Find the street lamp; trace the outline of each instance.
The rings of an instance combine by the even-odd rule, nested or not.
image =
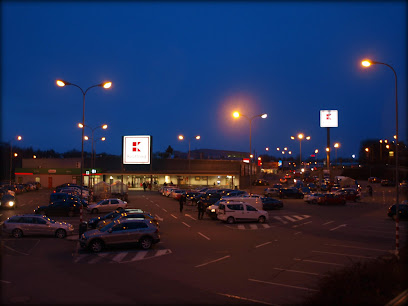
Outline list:
[[[91,168],[93,168],[95,167],[95,163],[94,154],[95,156],[94,147],[94,134],[95,130],[100,129],[98,128],[106,130],[108,127],[108,125],[106,124],[102,124],[104,125],[97,126],[93,128],[88,126],[89,125],[84,125],[81,123],[79,123],[78,126],[79,128],[83,128],[84,126],[90,128],[92,132],[91,141],[92,139],[92,147],[91,164]],[[84,140],[89,140],[87,139],[86,139]],[[85,137],[87,137],[86,135]],[[103,138],[105,138],[104,136]]]
[[[336,159],[336,165],[338,165],[337,153],[337,149],[340,147],[340,143],[336,143],[334,144]]]
[[[237,111],[233,112],[233,118],[238,118],[241,116],[246,118],[249,122],[249,153],[251,156],[252,152],[252,143],[251,145],[252,139],[252,120],[258,117],[262,118],[263,119],[267,118],[267,114],[265,113],[253,116],[254,117],[249,118],[248,116],[241,114]],[[250,156],[250,172],[249,176],[250,184],[250,193],[252,190],[251,174],[252,170],[252,161]]]
[[[190,154],[191,150],[191,140],[193,139],[200,140],[201,138],[201,136],[200,135],[196,135],[196,136],[192,138],[188,138],[189,149],[188,153],[189,169],[191,168],[190,160],[191,158]],[[178,138],[179,140],[183,140],[186,138],[182,135],[179,135]]]
[[[12,146],[13,140],[21,141],[22,140],[22,136],[18,135],[20,136],[17,136],[16,138],[9,141],[10,151],[10,174],[9,181],[10,179],[10,184],[11,186],[12,178],[12,167],[13,161],[12,157],[13,155],[12,151]],[[15,156],[17,156],[16,154]]]
[[[299,138],[300,150],[300,163],[299,167],[303,166],[302,165],[301,150],[301,143],[303,139],[310,140],[311,138],[312,137],[308,136],[305,137],[303,133],[299,133],[297,136],[298,140]],[[291,139],[294,140],[295,140],[296,137],[295,136],[291,136]]]
[[[399,206],[399,189],[398,166],[398,141],[399,137],[398,122],[398,93],[397,80],[397,76],[396,72],[392,66],[388,64],[367,59],[361,62],[363,67],[369,67],[372,65],[382,65],[386,66],[391,69],[394,74],[395,80],[395,106],[396,112],[395,116],[396,122],[396,133],[394,136],[395,140],[396,138],[395,167],[396,195],[396,220],[395,218],[396,224],[396,256],[399,257],[399,218],[398,214]]]
[[[80,89],[83,95],[83,103],[82,122],[82,126],[85,126],[85,98],[87,93],[91,88],[98,87],[102,87],[106,89],[107,89],[111,88],[112,84],[113,83],[109,81],[105,82],[89,87],[84,91],[81,87],[75,84],[62,80],[57,80],[56,82],[57,86],[62,87],[70,85],[76,87]],[[81,146],[81,152],[80,179],[81,193],[80,198],[82,204],[83,192],[83,174],[84,152],[84,129],[82,129]],[[80,205],[80,223],[82,223],[82,205]]]

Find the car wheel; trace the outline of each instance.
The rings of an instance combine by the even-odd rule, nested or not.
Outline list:
[[[228,224],[233,224],[235,221],[233,217],[228,217],[226,221],[227,221]]]
[[[139,242],[142,249],[146,250],[151,248],[152,244],[152,239],[149,237],[142,237]]]
[[[264,216],[260,216],[258,219],[258,222],[261,223],[265,223],[266,219]]]
[[[68,217],[73,217],[74,215],[74,211],[70,210],[68,213]]]
[[[103,248],[103,242],[101,240],[97,239],[90,242],[89,246],[92,252],[96,253],[101,251]]]
[[[23,235],[23,233],[21,229],[14,229],[12,232],[12,236],[15,238],[21,238]]]
[[[98,209],[94,208],[95,209],[92,209],[91,213],[95,214],[98,213]]]
[[[62,239],[66,237],[66,235],[67,235],[65,230],[63,229],[58,229],[55,234],[56,237]]]

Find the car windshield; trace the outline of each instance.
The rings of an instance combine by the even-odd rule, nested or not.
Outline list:
[[[105,232],[112,228],[115,224],[115,222],[110,222],[110,223],[106,225],[100,229],[101,232]]]
[[[47,217],[43,218],[51,223],[56,223],[56,221],[51,219]]]

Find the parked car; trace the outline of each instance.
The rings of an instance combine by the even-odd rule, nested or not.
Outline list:
[[[322,193],[312,193],[304,196],[304,201],[310,204],[317,204],[318,200],[318,198],[322,197],[325,195]]]
[[[126,211],[128,212],[123,212],[112,220],[112,222],[116,220],[129,219],[148,220],[152,222],[155,226],[159,228],[160,227],[159,222],[153,215],[148,212],[132,212]],[[104,222],[103,220],[99,226],[99,227],[103,227],[110,222],[106,220]]]
[[[296,188],[292,187],[293,188],[284,188],[280,189],[279,194],[279,198],[290,198],[303,199],[304,196],[303,193]]]
[[[87,210],[92,213],[107,212],[109,212],[117,209],[119,210],[128,208],[127,207],[128,203],[125,201],[121,200],[117,198],[112,198],[110,199],[106,199],[102,200],[95,204],[88,205]]]
[[[9,218],[4,222],[2,228],[3,232],[10,234],[16,238],[20,238],[27,235],[49,235],[54,236],[58,238],[64,238],[68,235],[72,235],[74,230],[73,225],[65,222],[58,222],[51,219],[47,217],[33,214],[25,214],[23,215],[16,215]]]
[[[58,201],[64,201],[69,200],[81,203],[81,200],[79,196],[74,195],[67,193],[51,193],[49,203],[51,204]],[[88,203],[83,197],[82,202],[83,207],[87,207],[88,205]]]
[[[398,215],[399,219],[408,219],[408,202],[406,201],[404,201],[404,202],[398,205],[398,211],[399,211]],[[391,206],[388,209],[387,215],[392,218],[395,219],[396,215],[396,206],[395,204]]]
[[[375,177],[369,177],[368,180],[369,183],[380,183],[381,180],[379,178]]]
[[[1,197],[0,204],[0,208],[15,209],[17,205],[15,196],[12,195],[8,193],[6,193]]]
[[[217,218],[222,221],[224,221],[230,224],[240,221],[256,221],[260,223],[265,223],[268,219],[268,213],[263,210],[258,210],[254,207],[244,202],[236,201],[227,201],[227,202],[219,204],[218,213]]]
[[[221,199],[222,195],[221,193],[214,193],[210,194],[207,194],[203,195],[199,198],[197,199],[197,203],[201,202],[203,203],[205,207],[207,207],[215,203]]]
[[[177,189],[173,190],[169,197],[170,197],[176,200],[179,200],[182,195],[185,194],[185,191],[180,189]]]
[[[239,197],[247,194],[247,192],[246,191],[238,190],[234,190],[230,192],[229,192],[222,196],[225,198],[226,197]]]
[[[38,206],[34,211],[35,214],[37,214],[49,216],[67,216],[71,217],[75,215],[79,214],[81,205],[79,202],[71,201],[72,200],[68,200],[66,201],[58,201],[51,204],[47,206]]]
[[[283,208],[283,202],[277,199],[268,197],[262,197],[261,199],[263,206],[263,210],[267,211],[270,210],[280,209]]]
[[[88,228],[94,229],[98,227],[99,223],[105,220],[110,221],[111,221],[117,217],[118,216],[125,212],[128,212],[133,213],[131,212],[143,213],[144,211],[140,209],[126,209],[122,210],[115,210],[111,212],[104,216],[98,217],[90,218],[87,224]]]
[[[315,183],[309,183],[308,185],[307,183],[307,188],[308,186],[310,190],[313,191],[317,191],[317,187]]]
[[[254,186],[268,186],[269,184],[269,182],[265,180],[261,179],[257,179],[259,180],[255,180],[253,183]]]
[[[81,247],[89,249],[94,252],[99,252],[108,246],[121,245],[129,245],[137,244],[143,249],[147,249],[151,248],[153,244],[158,243],[160,240],[159,230],[151,221],[147,220],[121,219],[123,220],[116,220],[99,229],[90,230],[82,234],[79,240]]]
[[[304,194],[302,195],[305,195],[310,194],[311,192],[310,188],[308,187],[302,187],[298,189]]]
[[[317,200],[317,204],[322,205],[327,205],[338,204],[345,205],[346,203],[346,199],[341,195],[333,193],[326,193],[328,194],[324,194],[324,196],[318,198]]]
[[[270,197],[279,196],[279,190],[278,188],[270,187],[271,188],[267,188],[264,190],[264,194],[266,197]]]
[[[352,188],[343,188],[338,190],[334,193],[337,194],[342,195],[346,200],[347,201],[351,201],[355,202],[360,200],[361,194],[356,190]]]

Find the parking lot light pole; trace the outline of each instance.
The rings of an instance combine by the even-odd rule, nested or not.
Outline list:
[[[262,118],[263,119],[267,118],[267,114],[265,113],[253,116],[254,117],[249,118],[248,116],[241,114],[237,111],[236,110],[233,114],[234,119],[235,118],[239,118],[241,116],[246,118],[249,122],[249,147],[250,165],[249,174],[250,192],[252,192],[252,183],[251,179],[252,171],[252,156],[251,158],[252,152],[252,143],[251,145],[252,139],[252,120],[258,117]]]
[[[190,171],[191,166],[190,162],[191,156],[190,158],[191,146],[191,140],[193,139],[200,140],[202,136],[198,135],[193,138],[188,138],[189,149],[188,153],[189,169]],[[186,138],[182,135],[179,135],[178,138],[179,140],[183,140]]]
[[[398,142],[399,138],[398,121],[398,95],[397,80],[397,76],[396,72],[392,66],[388,64],[376,61],[372,61],[367,59],[362,61],[361,63],[363,67],[369,67],[372,65],[382,65],[386,66],[391,69],[394,74],[395,80],[395,107],[396,111],[395,115],[396,129],[396,135],[394,136],[396,144],[395,161],[395,172],[396,194],[396,216],[395,220],[396,224],[396,256],[399,257],[399,218],[398,214],[399,208],[399,189],[398,166]]]
[[[75,84],[62,80],[57,80],[56,82],[57,86],[62,87],[66,86],[71,85],[80,89],[83,95],[83,104],[82,121],[82,125],[85,126],[85,97],[87,93],[91,88],[98,87],[102,87],[106,89],[107,89],[111,88],[112,84],[112,82],[105,82],[95,85],[92,86],[88,88],[84,91],[81,87]],[[80,223],[82,223],[82,209],[83,187],[83,174],[84,152],[84,129],[82,129],[81,146],[81,154],[80,175],[81,193],[80,198],[81,202],[80,209]]]
[[[12,180],[12,167],[13,161],[12,157],[13,155],[12,150],[13,152],[12,147],[12,143],[14,139],[12,139],[12,141],[11,139],[9,143],[10,149],[10,176],[9,178],[10,182],[9,182],[11,186]],[[21,137],[20,135],[16,137],[17,142],[22,140],[22,135]]]
[[[301,169],[302,164],[301,151],[301,143],[304,137],[306,140],[310,140],[311,138],[312,137],[308,136],[305,137],[303,133],[299,133],[297,136],[298,140],[299,138],[300,150],[299,166]],[[295,136],[291,136],[291,139],[294,140],[295,138]]]
[[[337,151],[337,150],[340,146],[340,143],[335,143],[334,146],[335,150],[336,162],[336,166],[338,166]]]

